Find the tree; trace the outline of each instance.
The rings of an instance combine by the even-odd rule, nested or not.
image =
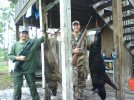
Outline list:
[[[8,5],[6,6],[0,6],[0,14],[1,12],[0,17],[0,61],[5,61],[7,60],[8,48],[8,44],[7,46],[7,47],[5,46],[6,42],[6,40],[8,40],[8,43],[10,42],[8,39],[10,38],[11,34],[12,33],[8,33],[11,32],[13,33],[14,32],[14,28],[13,24],[14,20],[14,16],[15,8],[14,10],[15,6],[15,2],[17,2],[17,0],[10,0],[8,1],[12,1],[12,3],[8,3]],[[12,37],[16,37],[14,36],[16,35],[12,34]],[[9,37],[4,37],[7,36]]]
[[[2,33],[3,31],[4,24],[1,22],[0,23],[0,44],[3,44],[3,40],[4,38]]]
[[[14,11],[15,4],[11,3],[10,3],[9,7],[0,7],[0,14],[1,12],[0,17],[0,45],[4,45],[3,46],[0,47],[0,48],[5,47],[5,46],[4,42],[5,44],[5,37],[4,39],[5,34],[9,33],[6,31],[9,30],[13,30],[13,27],[10,22],[14,20],[14,13],[15,9]]]
[[[18,0],[7,0],[10,1],[14,4],[16,4]]]

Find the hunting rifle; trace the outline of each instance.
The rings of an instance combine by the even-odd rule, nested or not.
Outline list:
[[[34,40],[30,41],[29,40],[26,44],[22,49],[19,54],[20,55],[27,56],[28,52],[29,54],[30,49],[33,45],[36,39],[36,37]],[[15,62],[15,66],[14,70],[16,71],[20,71],[22,66],[24,62],[24,61],[15,60],[14,58],[13,62]]]
[[[80,48],[83,40],[86,34],[87,30],[87,28],[92,18],[92,16],[91,16],[82,34],[81,37],[80,37],[78,42],[76,48]],[[74,53],[72,57],[72,63],[75,67],[76,65],[77,59],[79,54]]]

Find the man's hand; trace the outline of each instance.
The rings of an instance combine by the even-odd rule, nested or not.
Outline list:
[[[73,53],[78,54],[81,52],[81,48],[75,48],[74,50],[73,48]]]
[[[19,55],[21,56],[16,56],[16,60],[23,61],[25,61],[26,56]]]

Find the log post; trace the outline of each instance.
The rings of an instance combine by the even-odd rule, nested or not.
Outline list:
[[[61,49],[62,47],[61,55],[62,59],[61,57],[62,65],[62,100],[73,100],[73,90],[72,75],[72,70],[71,59],[69,58],[72,58],[72,54],[71,50],[72,52],[71,39],[72,34],[71,29],[71,3],[70,1],[72,0],[60,0],[60,21],[61,37]]]
[[[119,89],[117,92],[117,100],[125,100],[125,88],[124,75],[124,71],[125,67],[123,63],[124,48],[123,47],[123,27],[122,12],[122,3],[121,1],[123,0],[112,0],[113,16],[113,24],[114,28],[113,29],[114,43],[114,47],[117,51],[117,58],[115,62],[115,78],[117,85]]]

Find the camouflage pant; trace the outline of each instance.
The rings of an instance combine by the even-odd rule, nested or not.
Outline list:
[[[87,74],[87,70],[84,66],[80,66],[78,67],[74,66],[73,71],[73,84],[74,94],[74,98],[77,100],[82,100],[84,88],[86,87],[86,82]]]

